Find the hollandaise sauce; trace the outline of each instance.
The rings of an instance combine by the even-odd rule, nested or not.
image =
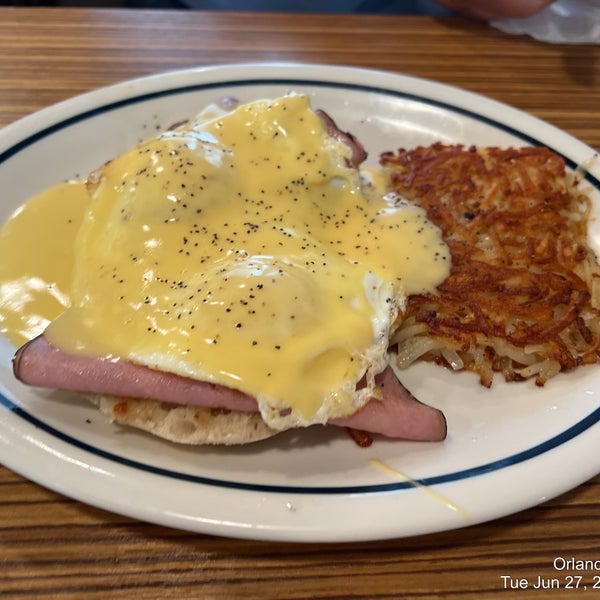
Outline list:
[[[237,388],[257,398],[265,420],[273,427],[304,425],[355,412],[371,396],[372,375],[385,367],[389,335],[396,325],[407,294],[435,289],[448,273],[450,258],[437,229],[428,222],[423,211],[375,188],[363,186],[357,170],[348,166],[349,148],[330,137],[304,95],[292,95],[272,101],[256,101],[219,116],[208,112],[173,130],[139,144],[94,172],[85,186],[71,188],[85,191],[89,198],[75,203],[86,212],[68,217],[82,225],[70,229],[57,213],[61,258],[52,264],[40,260],[40,285],[34,267],[22,265],[23,276],[47,296],[35,306],[14,306],[15,317],[2,307],[5,331],[38,312],[33,320],[48,325],[44,332],[50,343],[64,351],[129,361]],[[13,220],[6,226],[21,230],[37,227],[38,235],[52,238],[56,234],[37,225],[26,204],[21,221]],[[42,196],[51,215],[65,189],[58,187]],[[2,280],[19,280],[22,266],[15,261]],[[22,336],[32,332],[21,326]]]
[[[370,459],[369,464],[373,467],[394,479],[408,483],[415,488],[421,491],[436,502],[461,516],[465,521],[469,521],[469,517],[467,512],[447,497],[432,487],[423,484],[400,471],[392,467],[378,459]]]
[[[18,347],[44,331],[47,325],[70,305],[70,291],[75,237],[89,203],[85,186],[81,181],[56,185],[35,196],[15,211],[0,230],[0,323],[0,332]]]

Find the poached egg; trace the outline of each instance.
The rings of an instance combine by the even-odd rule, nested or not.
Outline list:
[[[263,420],[275,430],[303,426],[353,414],[377,394],[374,377],[388,365],[388,341],[400,322],[407,294],[432,291],[448,275],[450,256],[437,228],[428,221],[424,211],[364,180],[350,162],[350,148],[332,137],[304,94],[251,102],[227,112],[211,106],[187,123],[142,142],[99,168],[81,187],[89,198],[72,242],[74,261],[63,268],[70,273],[68,301],[43,331],[51,345],[70,353],[127,361],[241,390],[257,399]],[[55,230],[43,237],[61,236]]]

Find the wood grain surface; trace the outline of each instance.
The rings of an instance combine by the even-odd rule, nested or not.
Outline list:
[[[412,598],[563,597],[582,598],[600,596],[600,589],[592,591],[593,576],[600,576],[600,480],[599,476],[565,495],[518,514],[478,526],[415,538],[367,543],[337,544],[297,544],[242,541],[187,533],[147,524],[89,507],[38,486],[0,466],[0,598],[128,598]],[[484,24],[456,18],[225,13],[150,10],[0,7],[0,127],[56,101],[125,79],[199,65],[254,61],[300,61],[370,67],[434,79],[490,96],[541,117],[600,150],[600,46],[542,44],[525,37],[508,36]],[[507,590],[501,576],[529,579],[561,577],[562,590]],[[556,557],[596,561],[598,570],[557,572],[552,563]],[[582,575],[589,590],[565,589],[566,575]]]

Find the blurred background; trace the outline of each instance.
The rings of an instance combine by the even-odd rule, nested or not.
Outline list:
[[[143,8],[169,9],[228,10],[276,11],[295,12],[317,12],[340,13],[356,12],[364,13],[413,14],[424,14],[438,16],[446,16],[454,13],[440,6],[433,0],[245,0],[0,0],[0,5],[31,6],[65,6]]]

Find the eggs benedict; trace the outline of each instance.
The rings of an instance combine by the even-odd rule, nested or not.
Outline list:
[[[431,291],[447,276],[450,261],[446,246],[423,210],[364,181],[356,165],[365,158],[354,138],[341,132],[327,115],[313,111],[306,95],[290,95],[273,100],[259,100],[225,111],[211,106],[192,120],[137,145],[92,173],[84,184],[89,200],[75,238],[68,307],[48,323],[42,334],[18,349],[13,362],[15,375],[28,385],[75,390],[93,397],[113,420],[142,427],[167,438],[194,443],[238,443],[267,437],[281,431],[319,424],[341,425],[408,439],[443,439],[447,430],[442,413],[417,402],[400,384],[389,366],[388,343],[401,322],[407,294]],[[179,433],[169,433],[165,424],[171,416]]]

